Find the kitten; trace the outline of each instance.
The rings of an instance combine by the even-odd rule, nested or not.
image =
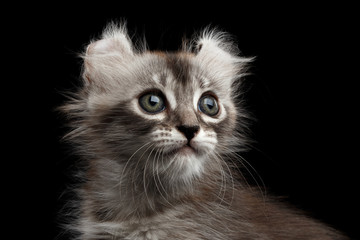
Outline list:
[[[73,130],[65,137],[74,145],[77,152],[87,164],[81,176],[83,182],[76,191],[79,199],[76,205],[76,220],[68,226],[80,234],[76,239],[88,240],[137,239],[141,240],[182,239],[347,239],[341,234],[325,225],[271,199],[264,199],[260,193],[245,184],[234,170],[241,157],[237,154],[244,150],[248,144],[245,134],[247,116],[240,102],[242,76],[250,59],[239,56],[239,51],[226,34],[208,28],[184,46],[181,51],[172,53],[148,51],[145,46],[136,48],[131,41],[123,24],[109,24],[100,39],[89,44],[83,57],[83,86],[62,109],[68,116]]]

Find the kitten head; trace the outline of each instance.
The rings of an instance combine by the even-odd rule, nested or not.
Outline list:
[[[78,146],[80,153],[90,159],[107,159],[122,167],[121,175],[131,174],[135,180],[146,175],[164,179],[163,183],[188,182],[201,176],[212,168],[221,168],[213,161],[221,159],[245,146],[245,141],[241,133],[244,128],[244,115],[241,108],[235,104],[239,92],[240,78],[244,72],[245,65],[249,60],[238,56],[237,48],[228,40],[226,34],[213,30],[207,29],[197,36],[179,52],[174,53],[146,51],[145,47],[136,48],[131,41],[123,25],[119,26],[113,24],[107,27],[100,39],[89,44],[84,55],[83,86],[72,101],[63,108],[73,118],[74,130],[68,135]]]

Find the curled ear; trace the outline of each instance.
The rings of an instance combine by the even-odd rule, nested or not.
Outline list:
[[[101,75],[104,74],[110,74],[112,69],[116,65],[120,66],[134,56],[134,48],[130,38],[127,33],[126,28],[124,24],[118,24],[112,23],[105,28],[101,37],[99,40],[93,41],[86,47],[86,51],[83,56],[84,62],[84,71],[83,76],[87,84],[88,83],[92,83],[102,78]]]
[[[238,55],[238,49],[234,45],[229,39],[229,37],[226,33],[214,30],[211,30],[207,28],[201,34],[197,40],[196,43],[197,54],[199,58],[209,58],[213,57],[222,58],[221,60],[225,61],[226,63],[230,63],[236,60],[233,55]]]
[[[133,50],[133,46],[131,41],[127,33],[127,29],[126,29],[125,25],[111,23],[104,30],[101,39],[92,43],[88,45],[86,52],[87,56],[103,54],[115,54],[123,56],[128,56],[134,54]]]
[[[240,53],[237,47],[231,40],[228,34],[223,32],[217,31],[216,29],[212,29],[206,28],[200,35],[196,41],[196,45],[195,47],[197,50],[196,54],[196,58],[200,63],[203,67],[207,68],[209,72],[212,72],[215,78],[222,82],[225,87],[230,87],[234,80],[239,78],[245,69],[245,65],[253,59],[251,58],[245,58],[240,56]]]

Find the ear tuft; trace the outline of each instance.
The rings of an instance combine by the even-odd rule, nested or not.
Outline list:
[[[197,55],[201,57],[207,56],[209,58],[213,57],[216,58],[220,58],[224,61],[228,63],[233,63],[248,62],[250,59],[240,57],[240,52],[236,45],[234,44],[230,35],[225,32],[220,31],[215,28],[206,27],[201,33],[196,42]]]
[[[89,84],[92,86],[103,86],[102,82],[108,81],[117,74],[119,74],[119,69],[121,69],[130,62],[133,57],[135,56],[133,44],[127,32],[125,23],[110,23],[104,30],[100,39],[93,41],[87,46],[85,54],[83,56],[84,62],[83,77],[85,81],[85,84]]]
[[[230,90],[235,82],[236,83],[241,84],[239,80],[245,73],[247,68],[247,64],[253,60],[253,58],[246,58],[241,56],[238,48],[232,39],[230,35],[226,33],[213,28],[208,27],[198,35],[197,39],[193,40],[195,49],[195,58],[201,67],[203,68],[216,79],[216,83],[224,89]]]
[[[101,39],[94,41],[88,45],[86,52],[86,56],[90,56],[102,54],[107,54],[123,56],[130,56],[134,55],[133,45],[129,36],[127,32],[126,25],[123,23],[110,23],[103,31]]]

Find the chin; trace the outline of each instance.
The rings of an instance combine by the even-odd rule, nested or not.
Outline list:
[[[201,177],[204,170],[204,164],[206,156],[200,153],[193,148],[188,146],[184,146],[179,149],[171,156],[169,156],[169,161],[168,163],[173,173],[172,178],[176,176],[176,178],[185,182],[192,181],[193,179]]]

